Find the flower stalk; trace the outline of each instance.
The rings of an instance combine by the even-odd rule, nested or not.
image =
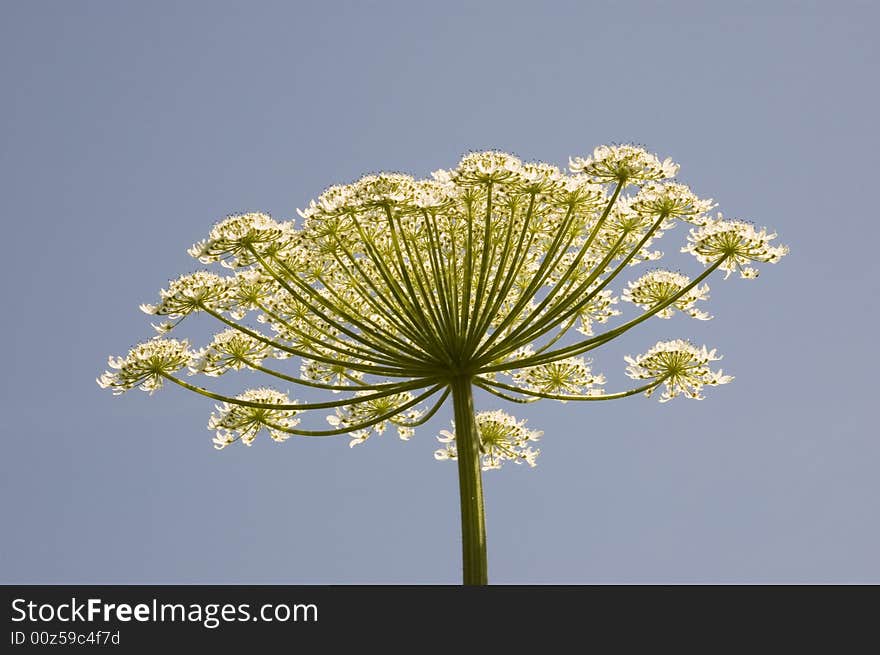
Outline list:
[[[488,568],[484,501],[483,494],[480,443],[476,424],[471,380],[469,376],[463,375],[452,378],[450,382],[454,407],[455,433],[457,450],[461,520],[463,585],[484,585],[488,583]]]

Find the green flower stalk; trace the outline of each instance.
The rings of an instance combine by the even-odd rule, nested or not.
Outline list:
[[[220,222],[188,252],[204,264],[220,263],[230,274],[200,271],[171,281],[156,305],[141,305],[144,312],[164,318],[154,326],[160,334],[111,362],[98,384],[119,393],[137,387],[152,393],[168,382],[218,402],[209,423],[218,450],[240,441],[249,446],[263,429],[274,441],[348,434],[353,447],[393,427],[402,439],[410,439],[451,397],[455,428],[441,432],[435,459],[457,461],[460,487],[464,584],[488,583],[482,473],[508,462],[535,465],[542,433],[500,410],[475,411],[474,387],[505,401],[522,404],[541,400],[599,402],[661,391],[661,402],[680,396],[700,399],[705,388],[730,382],[732,377],[710,368],[717,352],[680,340],[660,342],[641,355],[627,358],[626,374],[637,381],[633,388],[610,392],[586,355],[652,317],[667,318],[678,312],[702,321],[711,318],[699,305],[708,299],[707,279],[716,269],[754,279],[756,263],[776,263],[788,250],[772,243],[776,235],[745,222],[708,214],[715,205],[672,180],[679,166],[632,145],[598,147],[590,157],[571,159],[568,173],[546,163],[525,163],[510,154],[492,151],[468,153],[453,170],[439,170],[423,181],[401,174],[369,175],[352,184],[332,186],[300,213],[302,223],[280,222],[263,213],[233,215]],[[674,271],[652,270],[624,286],[620,297],[639,314],[613,328],[599,329],[621,313],[611,285],[626,268],[661,258],[652,245],[679,222],[692,224],[684,250],[694,256],[703,269],[693,278]],[[261,373],[270,385],[228,397],[186,380],[191,376],[216,377],[243,368]],[[165,335],[195,312],[213,317],[221,331],[200,350]],[[272,387],[269,382],[332,391],[329,401],[303,403]],[[330,427],[306,426],[315,413],[323,414]]]

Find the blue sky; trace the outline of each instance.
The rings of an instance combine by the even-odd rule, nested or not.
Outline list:
[[[657,339],[686,337],[719,349],[736,381],[699,402],[632,398],[598,407],[542,403],[514,412],[545,433],[538,468],[513,467],[485,474],[491,581],[502,583],[678,582],[880,582],[880,449],[875,420],[878,222],[872,197],[878,173],[876,4],[865,2],[618,3],[591,2],[62,3],[5,1],[0,9],[0,73],[5,91],[0,110],[4,253],[2,340],[6,373],[0,380],[3,415],[0,581],[40,583],[455,583],[460,579],[456,467],[434,461],[435,436],[451,419],[451,407],[405,444],[389,434],[350,451],[346,440],[295,440],[214,451],[205,425],[213,405],[178,389],[115,398],[94,383],[107,358],[152,333],[138,307],[178,274],[199,268],[185,251],[225,214],[253,209],[290,219],[326,186],[378,170],[403,170],[420,176],[455,163],[466,150],[493,147],[561,165],[601,143],[634,141],[681,163],[680,179],[718,202],[720,211],[777,229],[792,255],[754,281],[712,279],[711,322],[653,321],[594,356],[612,386],[625,384],[623,354],[645,351]],[[675,255],[686,234],[681,226],[662,239],[672,264],[693,272],[694,264]],[[190,332],[195,342],[205,338],[212,326],[204,320]],[[245,387],[244,380],[222,382],[226,391]],[[498,406],[481,395],[480,408]]]

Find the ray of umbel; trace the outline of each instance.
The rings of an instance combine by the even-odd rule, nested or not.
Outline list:
[[[153,326],[159,334],[115,359],[97,382],[117,394],[136,387],[153,393],[167,382],[218,402],[209,422],[217,450],[239,441],[249,446],[264,429],[274,441],[348,434],[353,447],[393,427],[406,440],[452,398],[454,429],[441,431],[435,459],[457,461],[460,489],[464,584],[484,584],[488,581],[482,472],[509,463],[535,465],[541,433],[503,411],[474,411],[473,386],[509,403],[524,404],[543,400],[598,402],[660,391],[661,403],[680,396],[700,399],[705,388],[730,382],[734,378],[710,367],[717,351],[682,340],[661,341],[641,355],[626,358],[626,374],[638,382],[630,389],[605,391],[605,379],[584,356],[654,316],[667,319],[678,313],[700,320],[712,318],[701,306],[709,298],[707,279],[716,269],[748,279],[758,276],[756,263],[776,263],[788,249],[773,242],[777,235],[746,222],[709,214],[715,205],[673,179],[679,166],[631,145],[597,147],[591,156],[571,158],[568,173],[546,163],[525,163],[510,154],[494,151],[469,153],[452,170],[438,170],[426,181],[395,173],[365,176],[353,184],[332,186],[302,212],[300,225],[256,212],[226,217],[188,252],[204,264],[221,263],[228,275],[202,270],[171,281],[155,305],[142,304],[144,312],[165,318]],[[627,268],[661,258],[653,244],[678,222],[692,224],[683,251],[692,254],[703,268],[692,277],[676,271],[653,269],[624,285],[620,299],[639,312],[635,317],[604,328],[621,310],[612,285]],[[229,397],[184,379],[190,376],[216,377],[242,368],[259,372],[267,385]],[[193,313],[202,313],[217,321],[219,332],[202,349],[166,335]],[[304,403],[272,387],[283,383],[334,392],[327,401]],[[301,425],[316,412],[326,412],[327,428]]]

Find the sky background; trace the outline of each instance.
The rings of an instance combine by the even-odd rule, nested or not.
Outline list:
[[[876,425],[879,209],[872,199],[878,180],[878,7],[871,2],[480,2],[0,2],[0,180],[3,231],[2,408],[0,583],[456,583],[461,579],[456,466],[433,460],[437,432],[450,424],[450,406],[406,444],[390,433],[351,450],[346,437],[273,443],[264,433],[253,446],[214,451],[206,424],[214,404],[177,388],[114,397],[94,384],[108,357],[153,334],[137,304],[153,301],[168,279],[200,267],[185,251],[227,213],[260,210],[288,219],[326,186],[381,169],[423,174],[454,164],[469,149],[496,148],[561,165],[605,142],[635,142],[681,163],[680,178],[726,213],[775,228],[792,254],[755,281],[712,277],[711,322],[652,320],[594,355],[595,367],[609,376],[608,390],[626,388],[623,354],[644,352],[658,339],[686,337],[719,349],[735,383],[708,391],[706,401],[659,402],[639,396],[617,402],[505,408],[545,432],[537,469],[513,466],[484,474],[491,581],[498,583],[880,582],[880,438]],[[673,265],[693,274],[700,266],[676,255],[687,233],[682,225],[659,241]],[[212,325],[196,320],[188,334],[201,344]],[[250,381],[223,379],[216,388],[240,391]],[[479,395],[480,409],[500,406]]]

